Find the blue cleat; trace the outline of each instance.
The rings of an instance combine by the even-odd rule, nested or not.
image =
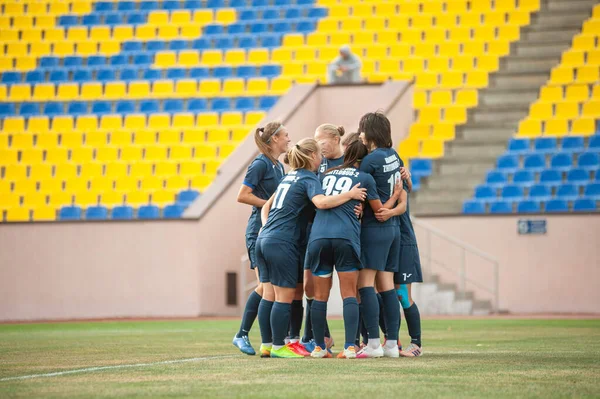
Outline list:
[[[233,345],[237,347],[243,353],[249,355],[255,355],[256,353],[251,344],[248,336],[244,336],[237,338],[237,334],[232,341]]]
[[[315,341],[311,339],[310,341],[306,342],[304,342],[300,341],[300,344],[303,345],[307,352],[308,352],[312,353],[314,350],[316,346],[316,345]]]

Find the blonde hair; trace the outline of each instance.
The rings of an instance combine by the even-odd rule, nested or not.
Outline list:
[[[270,145],[272,137],[278,134],[283,126],[282,122],[276,121],[269,123],[263,127],[257,128],[254,135],[255,142],[260,152],[266,156],[275,164],[277,164],[277,160],[271,153],[271,149]]]
[[[349,134],[342,140],[342,145],[347,146],[360,139],[360,134],[357,132],[353,132]]]
[[[345,135],[345,130],[343,126],[338,126],[331,124],[327,123],[321,125],[317,127],[316,131],[326,133],[332,137],[336,137],[341,140],[341,137]]]
[[[290,148],[285,156],[284,162],[288,164],[293,169],[309,169],[313,160],[312,158],[312,154],[321,152],[316,140],[306,137]]]

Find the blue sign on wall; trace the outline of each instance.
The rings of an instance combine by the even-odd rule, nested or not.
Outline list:
[[[520,219],[517,226],[518,228],[518,233],[522,235],[527,234],[546,234],[547,230],[547,225],[546,220],[528,220]]]

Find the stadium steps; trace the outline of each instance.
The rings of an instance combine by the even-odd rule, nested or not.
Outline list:
[[[593,6],[598,2],[591,0],[549,0],[542,3],[539,11],[531,16],[531,24],[522,29],[520,41],[513,44],[509,55],[500,60],[500,69],[490,76],[490,85],[479,92],[479,106],[468,111],[468,123],[456,128],[456,139],[445,143],[445,157],[433,161],[433,174],[421,180],[421,189],[411,195],[412,212],[416,215],[436,215],[461,213],[463,200],[469,197],[475,185],[480,183],[488,169],[493,168],[498,156],[505,151],[508,140],[516,131],[519,121],[527,116],[530,104],[537,99],[540,88],[549,78],[551,69],[559,62],[562,52],[569,48],[573,36],[580,31],[582,22],[590,16]]]

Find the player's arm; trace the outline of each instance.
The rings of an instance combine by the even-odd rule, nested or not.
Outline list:
[[[237,202],[257,207],[259,208],[264,206],[267,201],[259,198],[253,194],[253,189],[247,185],[242,184],[238,193]]]
[[[266,224],[271,207],[274,199],[275,195],[273,195],[269,198],[270,199],[266,201],[261,210],[261,221],[263,226]]]
[[[406,211],[408,196],[407,192],[402,188],[399,192],[400,196],[398,200],[398,204],[392,209],[387,209],[382,207],[379,211],[375,212],[375,216],[379,222],[384,222],[391,218],[395,216],[399,216],[405,213]]]
[[[312,201],[318,209],[329,209],[334,208],[343,204],[353,199],[357,200],[362,201],[366,198],[366,188],[360,188],[360,182],[350,190],[346,192],[341,194],[328,196],[321,194],[316,195],[312,197]]]
[[[402,182],[398,181],[394,187],[394,191],[392,195],[386,203],[382,204],[380,199],[369,200],[369,204],[374,212],[377,213],[380,209],[384,208],[390,210],[394,208],[399,200],[401,195],[402,189]]]
[[[406,189],[408,193],[412,192],[412,180],[410,171],[405,167],[401,167],[400,170],[401,175],[401,179],[406,183],[405,188]]]

